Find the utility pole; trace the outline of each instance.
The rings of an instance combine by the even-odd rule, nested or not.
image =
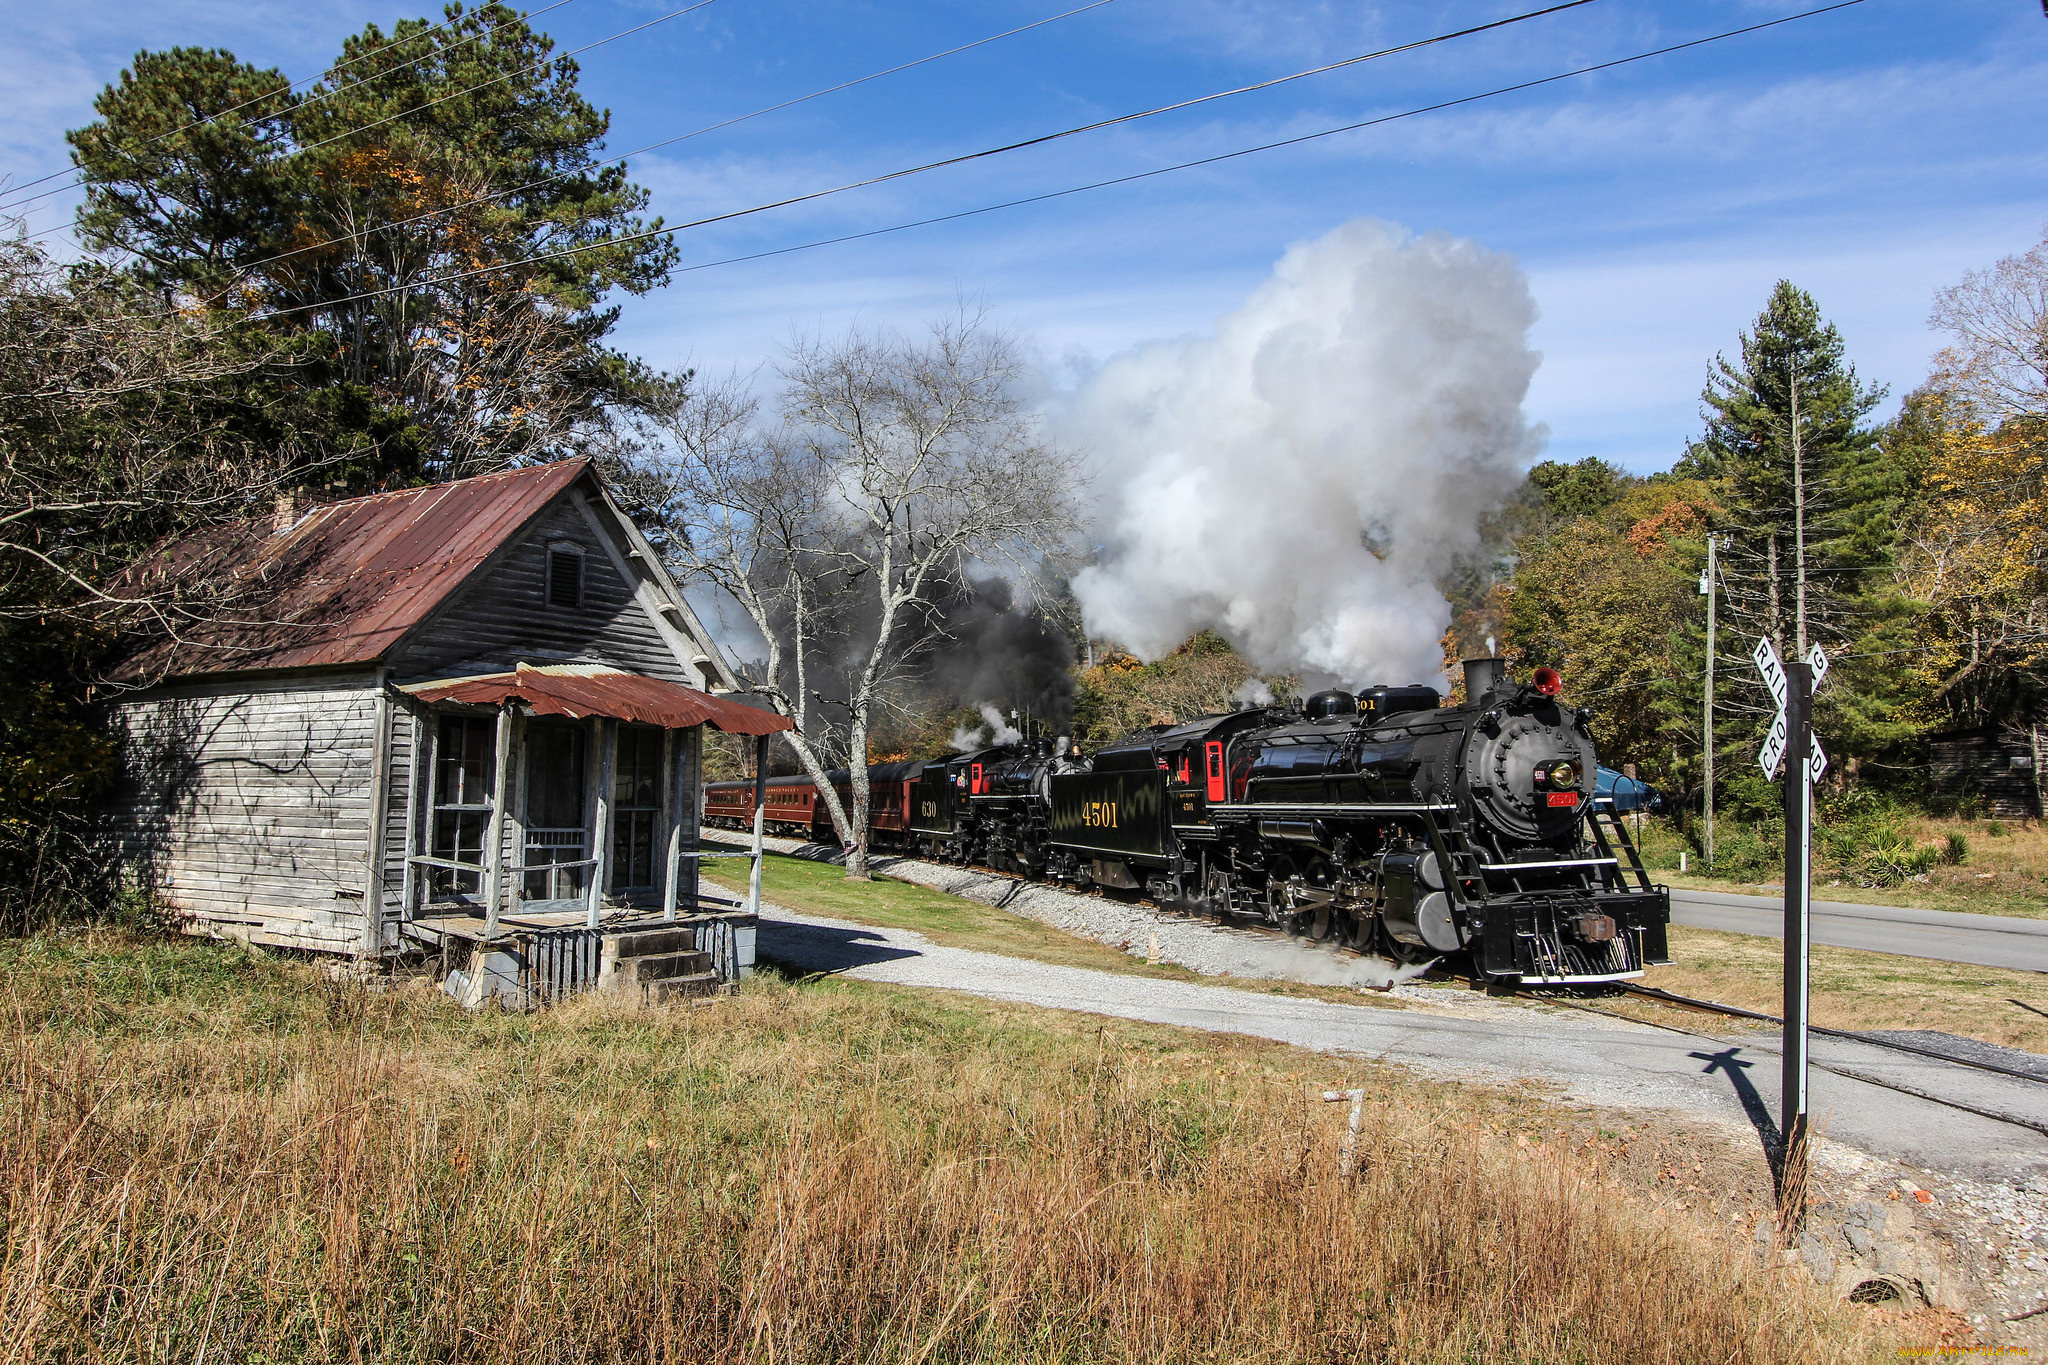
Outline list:
[[[1714,712],[1717,616],[1718,536],[1710,532],[1707,538],[1707,562],[1700,588],[1707,598],[1706,652],[1703,717],[1704,806],[1703,850],[1706,869],[1712,871],[1715,861],[1715,763]]]
[[[1807,653],[1806,586],[1806,566],[1804,532],[1804,502],[1803,451],[1799,407],[1797,359],[1792,362],[1790,377],[1792,457],[1795,502],[1795,608],[1796,630],[1795,656],[1803,660]]]
[[[1782,586],[1779,569],[1779,532],[1773,529],[1767,537],[1767,580],[1769,587],[1769,600],[1767,633],[1775,649],[1783,649],[1783,613],[1781,597]]]
[[[1808,1046],[1811,805],[1810,751],[1815,747],[1811,726],[1812,669],[1803,658],[1787,663],[1787,756],[1783,790],[1785,823],[1783,1009],[1780,1129],[1780,1225],[1787,1235],[1803,1221],[1808,1127]]]

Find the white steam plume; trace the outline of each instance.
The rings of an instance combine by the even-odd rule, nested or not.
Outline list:
[[[1265,707],[1273,704],[1275,697],[1269,686],[1261,679],[1254,677],[1242,684],[1233,695],[1233,700],[1249,707]]]
[[[984,723],[981,727],[957,727],[951,738],[951,747],[958,753],[982,748],[1019,743],[1023,737],[1021,731],[1008,723],[998,708],[992,704],[982,703],[978,709]]]
[[[1520,410],[1539,357],[1526,342],[1537,312],[1525,277],[1511,258],[1438,233],[1418,239],[1390,224],[1360,219],[1286,253],[1270,278],[1209,337],[1153,343],[1114,359],[1053,417],[1063,438],[1096,454],[1108,494],[1097,528],[1106,553],[1073,581],[1089,630],[1156,658],[1202,627],[1217,629],[1263,670],[1325,670],[1355,684],[1422,680],[1441,672],[1439,642],[1450,612],[1435,584],[1459,553],[1477,546],[1480,518],[1510,494],[1544,438]]]

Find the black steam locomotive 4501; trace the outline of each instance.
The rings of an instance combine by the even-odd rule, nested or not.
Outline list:
[[[1435,689],[1415,686],[1315,693],[1300,710],[1246,709],[1136,732],[1083,759],[1060,744],[1011,744],[926,763],[871,768],[872,843],[1069,883],[1143,891],[1163,905],[1226,917],[1246,917],[1407,962],[1456,956],[1487,980],[1588,983],[1632,977],[1667,958],[1668,890],[1652,884],[1621,821],[1595,794],[1596,756],[1585,713],[1560,701],[1561,679],[1549,668],[1516,683],[1498,659],[1465,664],[1467,703],[1444,708]],[[782,830],[831,837],[807,778],[769,784],[765,821]],[[744,828],[753,818],[754,785],[735,781],[707,786],[706,820]]]

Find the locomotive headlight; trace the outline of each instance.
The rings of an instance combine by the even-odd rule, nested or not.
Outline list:
[[[1571,760],[1560,760],[1549,768],[1547,776],[1552,787],[1561,790],[1575,788],[1579,779],[1579,767]]]

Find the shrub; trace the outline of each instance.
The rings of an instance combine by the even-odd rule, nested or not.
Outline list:
[[[1959,866],[1966,862],[1969,854],[1969,844],[1966,836],[1958,831],[1951,831],[1946,835],[1939,861],[1947,866]]]
[[[1745,881],[1761,881],[1781,874],[1784,834],[1782,820],[1775,817],[1749,823],[1717,822],[1714,873]]]
[[[1935,864],[1941,850],[1933,848],[1919,848],[1904,840],[1881,842],[1873,845],[1851,864],[1841,867],[1844,874],[1857,885],[1872,887],[1892,887],[1925,873]]]
[[[1944,848],[1917,846],[1905,828],[1915,812],[1894,797],[1865,787],[1858,787],[1826,799],[1817,812],[1816,851],[1832,873],[1851,884],[1868,887],[1890,887],[1926,873],[1944,853]]]

